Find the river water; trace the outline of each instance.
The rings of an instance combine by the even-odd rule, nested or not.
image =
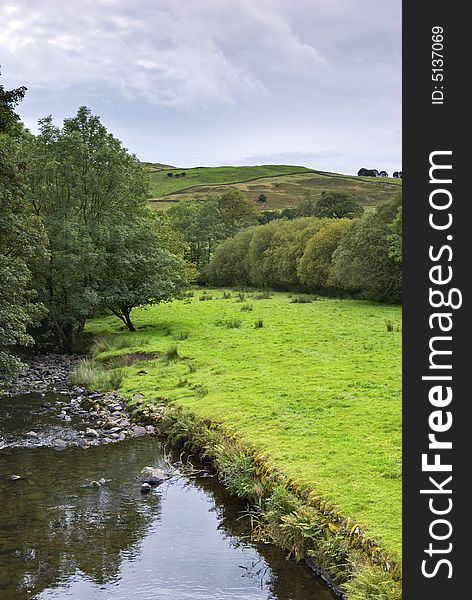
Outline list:
[[[141,495],[137,477],[144,466],[162,466],[167,458],[158,439],[151,435],[84,448],[72,445],[79,439],[78,430],[87,426],[75,417],[68,423],[58,421],[52,412],[43,406],[45,397],[30,395],[0,398],[0,600],[36,599],[41,600],[124,600],[144,598],[165,600],[332,600],[332,596],[303,565],[287,560],[284,553],[270,545],[248,542],[248,522],[242,515],[246,505],[229,497],[219,483],[208,472],[194,477],[175,476],[146,496]],[[73,444],[61,451],[50,446],[55,437]],[[30,441],[25,434],[32,429],[39,434],[39,439]],[[46,400],[53,403],[64,398],[47,394]],[[106,479],[102,486],[91,483]]]

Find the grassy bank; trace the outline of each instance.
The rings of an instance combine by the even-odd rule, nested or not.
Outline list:
[[[198,416],[218,421],[269,457],[275,465],[296,481],[314,488],[344,514],[349,516],[394,557],[399,558],[401,550],[401,359],[400,308],[351,300],[323,299],[304,303],[281,292],[268,297],[263,293],[245,294],[206,290],[189,299],[135,312],[137,334],[125,333],[115,318],[96,319],[88,324],[88,331],[97,335],[110,335],[108,342],[100,347],[99,359],[108,359],[114,355],[134,353],[137,363],[122,366],[122,392],[130,396],[141,393],[147,401],[161,397],[189,410]],[[159,353],[149,360],[146,353]]]

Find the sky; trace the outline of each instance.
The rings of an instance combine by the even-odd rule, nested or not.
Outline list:
[[[18,111],[26,126],[36,133],[38,119],[51,113],[57,123],[75,114],[79,106],[86,105],[123,144],[141,160],[183,167],[254,164],[293,164],[343,173],[356,173],[361,166],[391,172],[401,169],[401,0],[151,0],[4,0],[0,6],[0,48],[1,82],[7,90],[24,84],[29,90]]]

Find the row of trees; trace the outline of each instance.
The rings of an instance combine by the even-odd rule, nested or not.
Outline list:
[[[256,224],[264,224],[277,219],[290,220],[311,216],[323,218],[346,218],[351,219],[363,215],[363,209],[353,195],[341,192],[324,192],[318,196],[307,195],[297,208],[287,208],[280,211],[266,211],[261,214],[255,205],[239,190],[231,189],[219,195],[209,195],[204,199],[184,200],[170,208],[168,212],[172,227],[181,234],[188,246],[187,259],[196,265],[199,273],[203,272],[219,244],[224,240],[235,235],[239,231]]]
[[[169,217],[172,228],[181,235],[188,246],[187,259],[195,265],[199,273],[205,268],[218,245],[224,240],[234,235],[239,231],[257,223],[260,214],[257,208],[240,190],[231,189],[220,195],[210,195],[201,200],[184,200],[171,207],[168,212]]]
[[[41,323],[69,349],[79,349],[86,319],[99,313],[111,312],[123,321],[130,330],[135,330],[130,315],[134,307],[163,301],[181,295],[194,275],[194,269],[185,259],[186,245],[171,227],[166,217],[152,213],[148,206],[148,191],[146,175],[138,160],[126,150],[87,108],[81,107],[74,118],[66,119],[61,129],[48,117],[40,121],[40,133],[35,137],[23,128],[14,112],[14,107],[24,94],[24,89],[7,92],[0,86],[0,312],[0,378],[11,376],[21,365],[12,352],[15,346],[33,343],[28,329]]]
[[[304,217],[294,220],[273,221],[266,225],[247,229],[222,243],[216,251],[205,272],[207,281],[215,285],[268,287],[287,290],[301,290],[309,292],[327,292],[331,294],[357,294],[363,297],[381,301],[398,302],[401,297],[401,196],[397,195],[389,201],[381,205],[374,211],[358,219]]]

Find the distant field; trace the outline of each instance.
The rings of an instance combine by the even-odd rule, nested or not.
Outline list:
[[[355,194],[363,206],[368,209],[375,206],[378,202],[389,198],[395,190],[400,189],[402,184],[401,180],[392,178],[377,178],[361,177],[318,171],[299,166],[275,165],[247,166],[200,167],[189,169],[177,169],[148,163],[151,188],[151,200],[153,208],[164,210],[170,206],[170,202],[188,198],[197,198],[209,193],[221,193],[230,188],[240,189],[255,203],[261,193],[266,195],[267,201],[261,209],[267,210],[298,206],[303,200],[307,192],[316,195],[326,191],[340,191]],[[185,172],[185,176],[175,176]],[[166,174],[172,172],[172,178]]]
[[[293,303],[290,295],[276,292],[271,296],[247,293],[245,297],[219,290],[204,290],[188,300],[172,302],[134,311],[133,318],[138,330],[135,334],[124,331],[118,318],[108,317],[88,321],[87,330],[96,335],[107,334],[113,337],[114,350],[102,354],[101,358],[134,352],[149,353],[150,358],[125,368],[121,392],[129,396],[140,393],[148,400],[163,396],[203,417],[220,421],[267,455],[292,478],[312,486],[360,525],[397,558],[401,552],[401,307],[361,301],[321,298],[310,303]],[[164,352],[177,346],[179,361],[166,363]],[[393,331],[388,331],[387,322],[394,323]],[[254,328],[259,319],[264,326]]]

